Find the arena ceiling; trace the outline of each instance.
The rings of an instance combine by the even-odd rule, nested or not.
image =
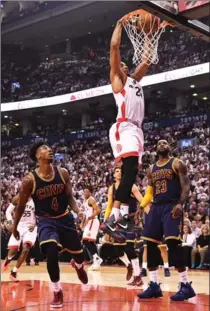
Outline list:
[[[41,49],[48,45],[63,41],[68,38],[69,39],[81,36],[85,34],[103,31],[115,24],[117,20],[125,14],[137,8],[139,2],[127,1],[74,1],[74,7],[72,3],[67,1],[66,5],[61,6],[58,8],[41,13],[35,16],[30,17],[30,16],[18,21],[13,24],[3,25],[1,33],[2,35],[2,43],[7,44],[15,43],[18,44],[22,42],[27,46],[35,46]]]

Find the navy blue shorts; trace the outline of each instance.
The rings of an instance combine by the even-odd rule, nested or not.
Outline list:
[[[83,252],[80,240],[74,223],[74,219],[71,213],[70,213],[62,217],[54,219],[52,218],[38,218],[38,234],[40,247],[42,252],[45,253],[45,246],[47,243],[54,242],[57,244],[60,251],[67,251],[73,254],[78,254]]]
[[[176,218],[177,219],[172,218],[172,213],[171,215],[172,210],[175,205],[175,203],[160,204],[154,204],[154,202],[151,206],[149,213],[145,215],[145,223],[143,231],[142,238],[144,240],[150,241],[163,244],[162,243],[163,239],[164,236],[164,240],[171,239],[176,239],[180,240],[181,238],[180,233],[181,235],[182,223],[182,217]]]

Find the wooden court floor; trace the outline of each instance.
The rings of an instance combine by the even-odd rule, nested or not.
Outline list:
[[[60,266],[64,295],[64,307],[57,310],[70,311],[209,311],[210,307],[209,300],[209,271],[189,271],[190,280],[193,281],[193,286],[196,291],[197,296],[185,302],[170,302],[170,295],[177,290],[179,279],[177,273],[173,270],[170,278],[164,278],[163,274],[163,270],[159,269],[159,275],[164,297],[162,298],[139,301],[136,294],[146,288],[148,283],[148,278],[144,278],[144,286],[139,288],[127,286],[125,278],[126,269],[123,267],[111,266],[113,267],[103,266],[100,271],[88,272],[89,284],[85,285],[81,284],[73,268],[67,264],[61,264]],[[18,274],[20,282],[16,283],[9,282],[9,272],[1,273],[1,311],[46,311],[50,310],[50,303],[52,299],[52,293],[50,285],[45,263],[41,263],[40,266],[22,266]],[[10,267],[13,267],[14,263],[10,263]]]

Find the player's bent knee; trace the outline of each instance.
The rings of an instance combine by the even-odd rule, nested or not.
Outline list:
[[[160,252],[158,248],[158,244],[154,242],[148,241],[147,240],[147,245],[146,249],[147,253],[147,257],[148,267],[158,267],[159,263],[160,256]]]

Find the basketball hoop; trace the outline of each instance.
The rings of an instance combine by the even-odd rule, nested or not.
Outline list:
[[[137,66],[141,63],[144,63],[148,65],[153,64],[157,64],[159,60],[158,55],[158,44],[161,34],[165,31],[165,27],[170,24],[165,21],[161,22],[159,17],[153,15],[141,9],[142,10],[137,10],[130,13],[124,16],[121,20],[123,26],[133,46],[134,50],[133,60],[133,64]]]

